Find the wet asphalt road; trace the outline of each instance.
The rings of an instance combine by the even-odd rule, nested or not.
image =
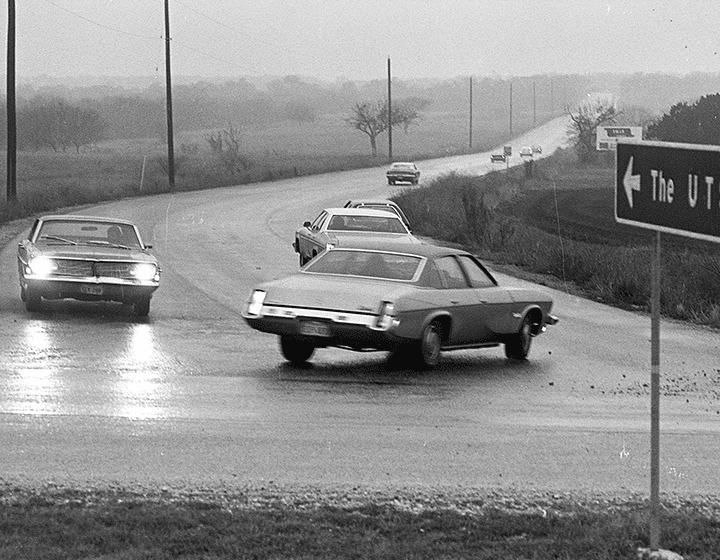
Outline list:
[[[138,320],[116,305],[53,301],[43,313],[27,314],[18,296],[14,241],[0,255],[0,479],[68,483],[237,484],[270,482],[293,484],[533,488],[556,490],[649,491],[650,321],[646,316],[617,310],[551,290],[561,322],[536,340],[528,363],[507,363],[501,348],[447,354],[435,372],[389,371],[381,354],[358,354],[337,350],[318,350],[309,369],[297,369],[284,365],[274,337],[250,330],[239,316],[245,299],[255,282],[287,275],[298,267],[291,245],[295,228],[327,206],[340,205],[350,198],[385,197],[392,192],[377,169],[231,188],[120,201],[82,212],[133,219],[163,264],[163,279],[147,320]],[[663,321],[662,330],[662,407],[661,490],[688,494],[718,491],[720,482],[720,336],[716,332]],[[424,178],[451,169],[489,167],[487,155],[421,163]],[[516,144],[553,143],[546,130]],[[499,275],[504,283],[523,284],[519,280]]]

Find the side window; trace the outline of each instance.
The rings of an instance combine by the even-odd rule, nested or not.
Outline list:
[[[462,255],[458,257],[470,280],[470,283],[473,288],[491,287],[496,285],[496,284],[490,275],[472,258],[466,255]]]
[[[437,289],[441,289],[444,287],[437,267],[434,262],[427,262],[425,266],[420,280],[418,285]]]
[[[438,258],[435,262],[445,288],[450,289],[456,289],[467,288],[469,287],[465,276],[457,260],[454,257],[449,256]]]

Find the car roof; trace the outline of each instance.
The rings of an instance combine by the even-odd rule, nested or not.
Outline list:
[[[398,206],[395,202],[385,199],[357,199],[353,200],[349,200],[346,204],[345,208],[353,207],[357,205],[379,205]]]
[[[38,217],[38,220],[43,221],[57,220],[70,221],[93,221],[120,224],[134,226],[133,222],[124,219],[116,218],[94,216],[74,215],[46,215]]]
[[[338,214],[348,216],[362,216],[385,217],[389,215],[399,219],[396,213],[389,211],[367,208],[327,208],[323,210],[329,214]]]
[[[394,162],[390,165],[393,166],[411,166],[416,165],[412,162]]]
[[[446,255],[471,255],[466,250],[458,249],[424,242],[417,244],[411,244],[380,240],[373,240],[365,238],[361,240],[347,239],[342,246],[332,250],[354,249],[359,250],[365,249],[370,250],[400,253],[414,255],[427,258],[434,258]]]

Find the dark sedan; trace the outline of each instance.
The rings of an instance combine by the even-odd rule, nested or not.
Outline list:
[[[135,225],[128,221],[108,218],[70,215],[56,215],[37,218],[27,237],[19,244],[17,257],[21,297],[28,311],[37,311],[41,309],[43,299],[72,299],[90,301],[114,301],[133,306],[136,316],[148,316],[151,298],[159,284],[161,270],[156,258],[148,252],[149,246],[144,244]]]
[[[317,347],[335,347],[358,351],[388,350],[421,369],[437,365],[441,351],[504,345],[507,358],[522,360],[528,356],[532,339],[558,320],[550,314],[553,300],[541,292],[528,289],[502,287],[476,257],[465,251],[431,245],[366,244],[329,249],[291,276],[259,285],[252,291],[243,315],[249,325],[258,330],[279,335],[281,351],[288,362],[300,364],[309,360]]]

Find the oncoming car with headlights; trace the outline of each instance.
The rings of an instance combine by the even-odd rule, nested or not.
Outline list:
[[[500,286],[492,275],[472,254],[461,250],[425,244],[409,245],[367,243],[327,250],[291,276],[261,284],[252,291],[242,316],[252,328],[279,336],[282,354],[290,363],[301,364],[310,359],[316,348],[335,347],[358,351],[381,350],[389,351],[417,369],[433,367],[438,363],[441,351],[504,345],[507,358],[523,360],[528,356],[532,339],[558,320],[551,313],[552,299],[544,293],[530,289]]]
[[[156,258],[148,252],[149,246],[143,243],[137,227],[129,221],[117,219],[71,215],[54,215],[37,218],[31,228],[27,237],[19,243],[17,257],[21,297],[28,311],[39,311],[42,306],[42,299],[72,299],[90,301],[114,301],[133,306],[135,315],[143,317],[149,314],[151,297],[159,285],[161,270]]]

